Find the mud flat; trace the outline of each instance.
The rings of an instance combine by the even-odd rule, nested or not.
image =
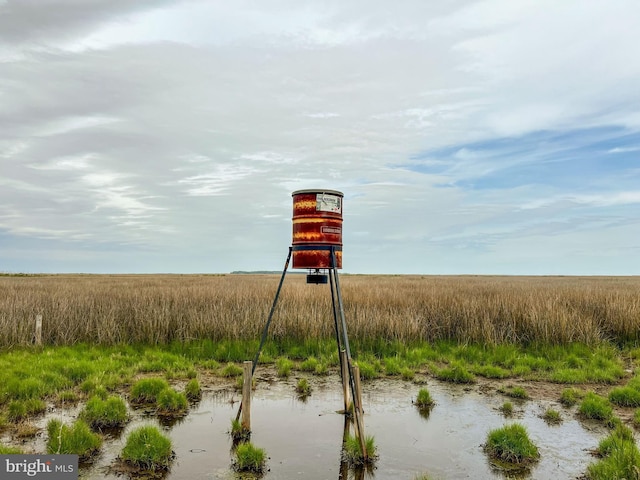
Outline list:
[[[294,388],[299,375],[284,381],[258,373],[259,379],[252,403],[252,443],[265,449],[269,457],[265,479],[273,480],[302,478],[312,480],[349,478],[404,479],[412,480],[418,474],[426,473],[436,479],[458,479],[543,478],[574,479],[582,475],[594,459],[589,453],[606,433],[606,429],[596,424],[583,423],[575,418],[575,410],[562,408],[556,401],[534,399],[522,402],[514,401],[514,415],[506,419],[499,410],[506,397],[476,385],[469,387],[448,384],[430,380],[426,385],[436,403],[428,415],[420,413],[412,402],[421,386],[399,380],[377,380],[363,384],[366,433],[374,436],[379,454],[375,470],[356,475],[339,462],[345,422],[343,415],[336,413],[342,406],[340,382],[338,376],[308,377],[314,392],[304,401],[299,399]],[[124,478],[110,468],[123,447],[128,431],[144,423],[160,424],[173,441],[176,459],[165,479],[238,479],[231,469],[231,441],[227,433],[238,408],[239,395],[230,385],[205,385],[204,398],[182,420],[162,424],[155,416],[132,410],[133,419],[122,432],[106,436],[102,452],[93,464],[82,467],[80,477],[86,479],[109,479]],[[491,465],[482,447],[489,431],[514,421],[522,423],[540,450],[540,461],[528,472],[512,473]],[[557,426],[548,425],[540,416],[549,406],[559,410],[565,420]],[[58,410],[37,422],[42,428],[52,415],[69,420],[77,413],[77,409],[64,411]],[[44,438],[40,436],[22,448],[44,453]]]

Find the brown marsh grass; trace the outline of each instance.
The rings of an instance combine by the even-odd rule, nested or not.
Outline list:
[[[505,343],[525,344],[536,342],[552,344],[616,342],[636,342],[640,337],[640,277],[534,277],[341,275],[340,279],[350,338],[396,340],[403,342],[449,340],[461,342],[494,344]],[[50,275],[0,276],[0,348],[33,343],[35,315],[43,315],[43,344],[58,345],[86,342],[107,345],[127,343],[165,344],[174,341],[238,339],[256,339],[263,328],[278,284],[279,275]],[[330,289],[326,286],[306,285],[304,275],[288,274],[270,332],[272,338],[296,340],[333,338]]]

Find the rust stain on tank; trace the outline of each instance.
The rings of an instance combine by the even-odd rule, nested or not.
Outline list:
[[[293,268],[310,269],[324,269],[331,268],[330,247],[335,247],[336,267],[342,268],[342,237],[343,193],[333,190],[300,190],[292,193],[293,199]]]

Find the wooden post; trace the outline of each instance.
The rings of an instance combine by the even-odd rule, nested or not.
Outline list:
[[[250,402],[251,398],[252,376],[252,361],[245,361],[243,364],[243,382],[242,405],[242,422],[241,422],[243,430],[250,432],[251,428]]]
[[[340,350],[341,364],[341,373],[343,386],[344,406],[344,412],[346,416],[351,412],[352,404],[349,376],[349,369],[347,359],[347,355],[345,350]]]
[[[355,396],[354,401],[355,431],[360,444],[364,459],[368,459],[366,448],[364,424],[361,391],[359,365],[352,365],[352,379],[354,383]]]
[[[340,459],[340,464],[339,468],[340,476],[337,478],[347,480],[349,477],[349,464],[346,460],[345,456],[341,454]],[[350,429],[351,419],[345,415],[344,418],[344,425],[342,443],[343,450],[350,433]]]
[[[36,315],[35,330],[35,343],[38,347],[42,345],[42,315]]]

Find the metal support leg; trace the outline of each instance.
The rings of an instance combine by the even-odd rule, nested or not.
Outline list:
[[[335,258],[335,248],[332,246],[330,251],[331,259],[332,272],[335,283],[336,295],[338,302],[339,313],[341,318],[343,340],[343,344],[346,351],[346,357],[350,379],[350,384],[354,411],[355,423],[358,437],[364,459],[367,459],[367,454],[365,444],[364,422],[362,417],[363,413],[360,396],[358,395],[359,391],[356,387],[356,380],[353,376],[352,360],[348,337],[346,321],[344,313],[344,309]]]
[[[259,347],[254,358],[251,372],[252,376],[255,372],[258,361],[266,340],[270,324],[272,320],[286,274],[292,254],[292,247],[289,247],[288,255],[284,267],[276,293],[275,297],[270,310],[267,321],[264,327]],[[238,412],[236,418],[236,422],[239,418],[242,411],[242,401],[239,406]]]
[[[331,291],[332,309],[334,321],[334,326],[338,351],[338,355],[340,364],[340,369],[341,377],[343,377],[343,359],[341,352],[343,349],[343,343],[341,339],[342,335],[342,331],[338,319],[338,311],[336,301],[335,285],[334,278],[332,274],[332,270],[329,270],[330,288]],[[346,378],[342,378],[342,381],[345,382]],[[333,257],[330,259],[333,261]]]

